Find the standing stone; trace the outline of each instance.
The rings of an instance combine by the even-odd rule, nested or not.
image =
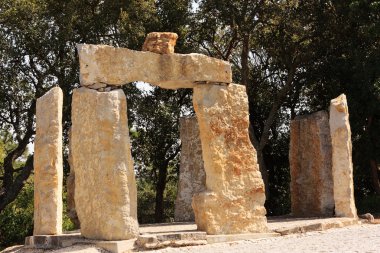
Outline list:
[[[333,216],[334,208],[333,179],[332,181],[332,158],[331,143],[329,123],[329,117],[327,111],[320,111],[310,115],[299,116],[292,120],[290,126],[290,146],[289,157],[291,177],[291,211],[294,216],[308,217],[317,216]]]
[[[43,96],[37,99],[36,112],[36,133],[34,151],[34,235],[53,235],[62,233],[62,185],[63,177],[62,154],[62,117],[63,95],[62,90],[58,87],[54,87]]]
[[[230,84],[226,86],[216,85],[203,86],[199,85],[194,88],[193,101],[199,124],[202,147],[202,153],[206,175],[206,191],[194,196],[192,204],[198,229],[205,231],[209,234],[230,234],[260,232],[267,232],[266,211],[264,207],[265,197],[265,188],[257,162],[256,152],[249,139],[248,129],[249,123],[248,101],[244,85]]]
[[[148,51],[161,54],[170,54],[174,53],[174,47],[175,47],[178,36],[176,33],[168,32],[153,32],[148,34],[143,45],[142,51]]]
[[[193,195],[205,191],[206,189],[205,183],[206,179],[202,155],[202,148],[199,133],[199,128],[196,117],[191,117],[187,118],[181,118],[180,123],[181,154],[180,171],[178,185],[178,191],[175,206],[175,221],[194,221],[194,213],[191,204]]]
[[[138,233],[137,210],[137,194],[131,153],[127,115],[126,97],[121,89],[114,90],[110,92],[100,92],[86,88],[74,89],[72,107],[72,138],[71,142],[73,167],[75,174],[75,199],[76,209],[80,222],[82,235],[89,239],[112,240],[124,240],[137,237]]]
[[[349,116],[346,96],[343,94],[332,100],[330,104],[330,128],[332,143],[332,168],[334,184],[335,215],[339,217],[357,217],[357,212],[354,199],[353,178],[352,150],[351,137],[351,133],[349,121]]]

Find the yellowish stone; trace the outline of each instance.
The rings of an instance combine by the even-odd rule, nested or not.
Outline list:
[[[205,231],[209,234],[230,234],[263,232],[267,231],[266,211],[264,207],[265,197],[265,189],[257,161],[256,152],[249,140],[248,130],[249,122],[248,102],[245,87],[237,84],[231,84],[227,86],[215,85],[199,85],[194,88],[193,101],[199,125],[206,178],[206,191],[194,196],[192,204],[198,229]]]

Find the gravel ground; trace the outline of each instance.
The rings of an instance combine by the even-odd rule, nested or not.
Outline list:
[[[219,253],[223,252],[234,253],[282,253],[286,252],[297,253],[318,253],[337,252],[352,253],[350,252],[380,253],[380,224],[376,225],[370,224],[364,224],[317,232],[310,232],[303,234],[294,234],[286,236],[275,237],[263,239],[249,240],[236,242],[212,244],[201,246],[174,248],[167,248],[155,251],[145,251],[151,253],[173,253],[177,252],[196,253]],[[47,251],[32,249],[28,249],[21,246],[17,246],[9,248],[1,252],[8,253],[46,253],[50,252],[59,253],[69,252],[74,253],[103,253],[105,251],[90,245],[78,245],[57,250]]]
[[[282,252],[301,253],[313,253],[342,252],[346,253],[351,252],[376,253],[380,252],[380,225],[375,225],[365,224],[318,232],[312,232],[301,234],[255,240],[250,240],[237,242],[213,244],[209,245],[201,246],[178,248],[168,248],[150,252],[170,253],[175,252],[197,253],[201,252],[204,253],[233,252],[240,253],[249,252],[260,253],[264,252],[269,253]]]

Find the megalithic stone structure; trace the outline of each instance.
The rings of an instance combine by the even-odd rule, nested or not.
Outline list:
[[[194,213],[191,205],[192,197],[196,194],[206,190],[206,178],[202,154],[202,149],[198,123],[196,117],[185,117],[180,119],[180,128],[181,150],[180,170],[178,184],[178,191],[175,203],[175,221],[194,221]]]
[[[206,191],[194,196],[192,204],[195,215],[195,220],[199,230],[205,231],[209,234],[231,234],[261,232],[267,232],[266,211],[264,207],[265,197],[265,188],[257,162],[256,152],[249,139],[248,129],[249,123],[248,101],[245,86],[234,84],[224,85],[199,85],[194,88],[193,101],[200,129],[203,156],[206,175]]]
[[[123,91],[119,89],[108,92],[99,92],[85,87],[74,90],[72,108],[72,136],[71,140],[72,162],[75,175],[75,204],[80,223],[82,235],[87,238],[105,240],[125,240],[137,237],[138,233],[137,210],[137,192],[130,145],[126,99]]]
[[[332,152],[329,122],[329,114],[325,111],[320,111],[309,115],[297,116],[290,122],[290,143],[289,156],[291,180],[291,213],[295,216],[301,217],[324,216],[333,216],[334,208],[333,180],[332,177]]]
[[[37,100],[36,109],[36,133],[34,151],[34,235],[54,235],[62,233],[62,186],[63,182],[62,147],[62,118],[63,96],[62,90],[58,87],[54,87],[44,95]]]
[[[77,44],[80,64],[80,78],[81,86],[90,87],[95,87],[101,84],[105,84],[109,86],[119,86],[136,81],[142,81],[168,89],[191,88],[200,83],[230,83],[232,79],[231,65],[225,61],[200,54],[178,54],[174,53],[166,54],[159,54],[147,51],[144,52],[131,50],[126,48],[118,48],[102,45]]]
[[[346,96],[343,94],[332,100],[330,104],[330,128],[332,143],[332,168],[334,184],[335,215],[339,217],[357,217],[357,211],[355,205],[354,196],[353,173],[352,154],[351,131],[349,121],[349,116]]]

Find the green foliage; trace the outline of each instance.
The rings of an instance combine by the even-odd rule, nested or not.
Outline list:
[[[62,227],[63,231],[70,231],[75,230],[75,226],[73,222],[72,222],[68,216],[67,211],[67,194],[66,187],[64,188],[63,197],[63,212],[62,223]]]
[[[138,220],[140,224],[155,223],[155,198],[156,192],[154,184],[148,180],[141,177],[137,179],[137,188],[138,210]],[[164,208],[163,222],[172,222],[174,218],[174,203],[176,198],[177,192],[177,182],[176,177],[173,176],[168,180],[164,194]]]
[[[153,223],[154,223],[155,217],[154,218],[155,210],[155,192],[154,185],[146,180],[142,178],[140,178],[136,180],[137,188],[138,216],[138,220],[140,224]]]
[[[2,247],[9,246],[15,244],[22,244],[26,236],[32,235],[33,229],[33,193],[34,195],[33,186],[33,180],[28,180],[23,189],[19,194],[16,200],[7,206],[0,214],[0,248]]]

